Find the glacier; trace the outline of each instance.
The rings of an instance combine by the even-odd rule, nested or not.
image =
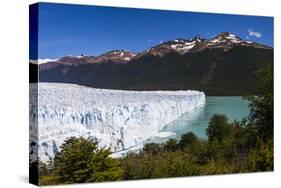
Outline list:
[[[70,137],[95,137],[100,140],[100,147],[110,147],[111,151],[116,155],[136,146],[140,148],[142,143],[156,135],[163,136],[173,134],[169,133],[159,134],[161,130],[169,123],[175,120],[195,107],[205,105],[205,95],[203,92],[190,90],[184,91],[136,91],[116,90],[92,88],[73,84],[55,83],[40,83],[36,84],[30,84],[30,143],[32,145],[29,150],[35,150],[37,145],[38,152],[30,151],[33,155],[38,154],[41,161],[46,161],[53,157],[65,140]]]

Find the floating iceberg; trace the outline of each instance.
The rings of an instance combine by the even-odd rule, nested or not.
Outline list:
[[[68,138],[73,136],[78,137],[95,137],[99,139],[101,146],[110,147],[113,152],[121,152],[133,147],[139,145],[148,139],[159,134],[163,127],[194,108],[205,104],[205,96],[203,92],[195,91],[136,91],[114,90],[92,88],[71,84],[48,83],[30,84],[30,93],[31,97],[30,106],[30,134],[32,146],[38,146],[38,155],[42,161],[46,161],[56,153],[63,142]],[[32,150],[37,147],[31,147]]]

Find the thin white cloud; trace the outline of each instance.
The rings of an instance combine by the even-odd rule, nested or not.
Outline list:
[[[257,38],[261,38],[262,36],[263,35],[259,32],[255,31],[252,29],[248,29],[248,34],[249,36],[253,36]]]
[[[35,59],[37,60],[30,59],[29,61],[30,63],[40,65],[41,64],[45,64],[45,63],[57,61],[59,59],[54,59],[46,58],[44,59]]]
[[[147,42],[150,43],[153,41],[150,39],[148,39]]]

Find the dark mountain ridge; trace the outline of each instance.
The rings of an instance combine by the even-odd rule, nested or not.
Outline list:
[[[105,53],[97,57],[89,56],[82,56],[77,59],[74,58],[70,59],[62,58],[56,62],[51,62],[39,65],[40,69],[39,76],[39,81],[44,82],[52,82],[73,83],[92,87],[114,89],[139,90],[181,90],[192,89],[204,91],[208,95],[240,95],[244,92],[251,92],[255,90],[257,78],[256,79],[255,71],[269,63],[273,63],[273,48],[257,43],[249,41],[245,41],[231,33],[224,32],[219,35],[211,39],[203,39],[199,36],[189,39],[177,39],[165,42],[146,50],[139,54],[123,50],[117,50]]]

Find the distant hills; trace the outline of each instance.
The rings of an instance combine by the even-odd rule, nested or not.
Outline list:
[[[140,53],[136,53],[123,50],[115,50],[96,56],[83,55],[79,56],[67,56],[57,60],[35,64],[33,60],[30,65],[32,69],[37,69],[39,65],[39,82],[54,82],[73,83],[92,87],[114,89],[139,90],[184,90],[191,89],[204,91],[208,95],[240,95],[244,92],[250,92],[255,90],[257,80],[255,71],[269,63],[273,63],[273,48],[259,43],[243,40],[239,37],[229,32],[224,32],[211,39],[203,39],[199,36],[189,39],[178,39],[167,41],[152,47]]]

